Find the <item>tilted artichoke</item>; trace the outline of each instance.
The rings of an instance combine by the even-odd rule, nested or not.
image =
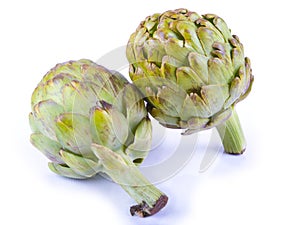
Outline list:
[[[142,21],[135,32],[131,36],[127,46],[127,57],[130,64],[130,77],[146,98],[148,102],[148,112],[165,127],[186,129],[183,134],[190,134],[216,126],[222,139],[224,148],[227,153],[240,154],[246,149],[245,140],[235,108],[236,103],[245,98],[250,91],[253,79],[249,58],[244,57],[243,47],[238,37],[231,33],[225,22],[219,17],[213,14],[199,15],[186,9],[179,9],[172,11],[168,11],[161,14],[155,14]]]
[[[131,207],[130,211],[132,215],[149,216],[160,210],[167,203],[167,197],[150,183],[140,172],[136,166],[142,162],[150,149],[152,130],[151,123],[147,115],[144,103],[138,90],[119,73],[110,71],[88,60],[80,60],[58,64],[46,74],[33,93],[31,102],[32,110],[29,116],[30,123],[33,133],[31,137],[32,144],[50,159],[49,168],[54,172],[62,176],[80,179],[84,179],[92,177],[99,173],[104,173],[121,186],[139,205]]]

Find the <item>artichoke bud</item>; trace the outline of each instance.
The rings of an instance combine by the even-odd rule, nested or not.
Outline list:
[[[57,162],[62,162],[61,154],[58,154],[58,146],[62,149],[66,151],[82,157],[97,160],[90,147],[92,143],[103,145],[115,151],[121,151],[125,153],[126,148],[135,142],[135,133],[140,123],[144,123],[144,118],[147,118],[147,112],[144,105],[142,97],[136,88],[130,84],[123,76],[116,72],[112,72],[88,60],[80,60],[58,64],[46,74],[32,95],[32,112],[29,117],[31,126],[34,133],[32,141],[41,151]],[[36,140],[42,135],[43,144]],[[50,147],[55,145],[55,155]],[[48,143],[49,148],[40,145]],[[148,150],[151,144],[143,146]],[[151,135],[146,135],[147,138],[151,139]]]
[[[186,9],[177,9],[147,17],[130,37],[127,47],[127,56],[130,66],[129,75],[136,86],[140,89],[149,105],[148,109],[151,115],[166,127],[187,129],[183,134],[187,134],[213,127],[217,127],[229,119],[232,111],[237,103],[246,97],[250,91],[253,78],[249,59],[244,56],[244,48],[237,36],[232,34],[224,20],[215,14],[206,14],[201,16]]]
[[[140,164],[147,155],[151,147],[152,129],[141,93],[120,74],[115,71],[111,71],[89,60],[82,59],[78,61],[74,61],[58,64],[46,74],[33,92],[31,101],[32,111],[29,115],[29,121],[33,133],[30,139],[32,144],[44,154],[51,161],[48,165],[51,171],[63,176],[79,179],[84,179],[92,177],[99,173],[105,174],[123,187],[126,192],[140,204],[146,204],[148,208],[152,209],[164,194],[157,189],[141,174],[136,166]]]

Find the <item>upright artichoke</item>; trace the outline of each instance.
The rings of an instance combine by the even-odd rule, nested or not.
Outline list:
[[[32,110],[29,116],[30,123],[33,133],[31,137],[32,144],[50,159],[49,168],[54,172],[62,176],[80,179],[84,179],[92,177],[99,173],[104,173],[121,186],[139,205],[131,207],[130,211],[132,215],[149,216],[160,210],[167,203],[167,197],[150,183],[140,172],[136,166],[140,164],[146,156],[150,148],[151,142],[151,123],[147,115],[144,103],[137,89],[132,85],[119,73],[110,71],[88,60],[80,60],[78,61],[71,61],[57,65],[46,74],[33,93],[31,102]]]
[[[161,14],[155,14],[142,21],[135,32],[131,36],[127,46],[127,57],[130,64],[130,77],[146,98],[148,102],[148,112],[165,127],[187,129],[182,133],[186,135],[216,126],[222,139],[224,148],[227,153],[240,154],[246,149],[245,140],[235,108],[236,103],[245,98],[250,91],[253,79],[249,58],[244,58],[243,47],[238,37],[231,33],[225,22],[218,15],[208,14],[201,16],[186,9],[179,9],[172,11],[168,11]]]

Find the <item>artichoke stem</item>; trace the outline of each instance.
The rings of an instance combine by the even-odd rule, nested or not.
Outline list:
[[[217,127],[218,132],[222,141],[225,152],[229,154],[240,155],[238,154],[243,154],[246,148],[246,143],[242,128],[237,114],[234,108],[231,117],[226,121],[222,124],[218,126]]]
[[[132,216],[136,215],[142,217],[147,217],[153,215],[161,210],[167,203],[168,197],[147,180],[145,177],[135,165],[134,163],[126,159],[125,157],[126,164],[120,165],[122,164],[118,164],[119,168],[118,171],[114,170],[104,169],[104,172],[111,177],[113,181],[121,186],[138,204],[130,207],[130,212]]]

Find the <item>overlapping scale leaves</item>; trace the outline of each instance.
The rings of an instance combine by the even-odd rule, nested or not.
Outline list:
[[[137,165],[142,162],[150,149],[151,143],[151,124],[147,116],[147,112],[141,95],[137,89],[132,85],[118,72],[111,71],[89,60],[82,59],[78,61],[71,61],[57,65],[46,74],[33,93],[31,102],[32,110],[29,116],[29,120],[33,133],[31,137],[32,144],[50,159],[49,168],[56,173],[64,176],[81,179],[91,177],[103,171],[104,159],[99,158],[99,152],[95,153],[94,149],[106,149],[106,154],[111,154],[110,158],[119,155],[126,156]],[[92,148],[95,144],[98,148]]]
[[[129,74],[132,80],[145,96],[148,102],[148,109],[152,116],[166,127],[187,129],[185,135],[204,129],[210,128],[220,124],[230,117],[234,104],[246,97],[250,90],[253,79],[249,57],[244,57],[243,46],[237,36],[232,34],[223,19],[214,14],[199,15],[186,9],[178,9],[150,16],[140,23],[136,31],[131,36],[127,46],[127,57],[130,64]]]

